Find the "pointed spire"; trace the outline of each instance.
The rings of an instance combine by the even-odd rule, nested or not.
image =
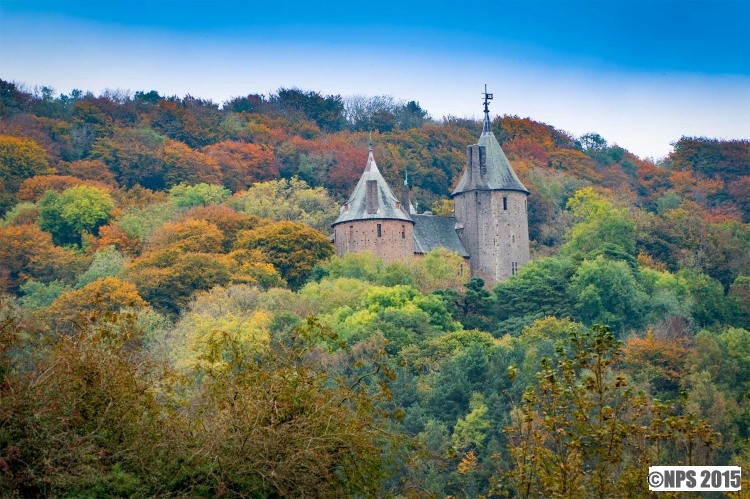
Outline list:
[[[356,186],[333,225],[340,223],[368,219],[393,219],[413,222],[409,215],[408,210],[398,206],[401,201],[392,192],[379,170],[373,156],[372,143],[370,142],[366,167]]]
[[[493,100],[493,94],[487,93],[487,86],[485,83],[484,100],[484,122],[483,126],[482,135],[490,134],[492,133],[490,125],[489,112],[489,100]]]
[[[528,195],[529,191],[525,188],[516,175],[506,157],[500,145],[492,131],[489,116],[489,101],[493,99],[493,94],[487,92],[487,88],[485,84],[484,99],[484,121],[483,130],[477,144],[469,147],[467,154],[467,167],[464,171],[458,185],[451,195],[453,196],[473,190],[512,190],[524,192]],[[484,147],[484,156],[481,149],[477,150],[475,146]],[[474,155],[469,151],[477,151],[479,155]]]
[[[372,171],[379,172],[378,168],[374,159],[373,152],[372,138],[372,134],[370,131],[369,142],[368,155],[368,159],[367,164],[364,171],[368,172]]]

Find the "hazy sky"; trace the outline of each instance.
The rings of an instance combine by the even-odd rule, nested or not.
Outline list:
[[[433,115],[480,116],[483,84],[495,95],[491,113],[527,116],[578,135],[593,131],[641,156],[662,157],[682,135],[750,139],[750,0],[723,2],[646,1],[548,2],[445,2],[373,1],[369,2],[283,1],[270,2],[174,1],[0,1],[0,78],[35,85],[48,85],[65,94],[76,88],[98,92],[104,89],[155,90],[164,95],[192,95],[222,102],[233,96],[272,92],[281,86],[315,90],[328,94],[392,95],[399,99],[416,100]]]

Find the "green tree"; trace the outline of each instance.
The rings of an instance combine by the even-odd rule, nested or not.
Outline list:
[[[630,267],[626,262],[607,260],[601,255],[593,260],[584,260],[574,275],[571,279],[568,291],[571,301],[574,305],[580,317],[588,324],[598,323],[608,325],[619,332],[627,323],[632,327],[641,323],[647,296],[641,289]]]
[[[173,203],[180,209],[188,209],[199,206],[207,206],[224,202],[231,195],[231,191],[223,186],[213,185],[202,183],[192,186],[184,183],[172,187],[169,191],[169,201]]]
[[[114,246],[109,246],[101,250],[96,252],[90,266],[85,272],[78,276],[75,288],[81,288],[94,281],[101,278],[112,277],[116,277],[124,270],[126,262],[125,257],[116,250]]]
[[[98,229],[109,221],[114,205],[113,200],[107,192],[95,187],[80,185],[66,190],[60,194],[49,190],[39,202],[39,216],[37,220],[40,227],[51,234],[55,243],[59,245],[72,244],[81,244],[83,232],[98,236]]]
[[[573,226],[563,250],[566,254],[584,256],[606,245],[612,245],[618,247],[628,255],[635,256],[636,252],[636,232],[634,223],[629,217],[627,211],[614,208],[612,204],[599,194],[589,187],[576,192],[575,196],[569,200],[567,205],[579,222]]]
[[[312,188],[303,180],[294,177],[290,179],[281,179],[255,183],[246,191],[235,195],[228,204],[240,212],[246,214],[277,221],[290,221],[303,223],[328,235],[331,223],[338,217],[338,206],[323,187]]]

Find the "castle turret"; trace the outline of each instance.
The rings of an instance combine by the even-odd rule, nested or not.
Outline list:
[[[402,201],[395,197],[379,170],[373,156],[371,140],[368,159],[364,172],[348,200],[340,209],[340,215],[332,225],[334,231],[333,240],[337,255],[342,256],[348,252],[370,251],[376,256],[382,257],[389,262],[414,255],[414,222],[409,215],[409,206],[403,206]]]
[[[452,194],[459,237],[470,256],[471,275],[483,278],[491,286],[517,273],[518,269],[529,261],[529,246],[527,204],[528,191],[518,179],[490,127],[488,101],[493,98],[485,89],[485,111],[483,130],[478,143],[467,148],[467,165],[458,185]]]

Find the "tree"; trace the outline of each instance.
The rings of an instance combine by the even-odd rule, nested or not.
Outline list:
[[[126,262],[125,257],[116,250],[115,246],[108,246],[96,252],[89,268],[77,278],[76,288],[81,288],[99,279],[110,277],[117,277],[124,269]]]
[[[78,160],[71,163],[66,167],[70,175],[85,180],[97,182],[114,187],[118,186],[114,175],[103,161],[99,160]]]
[[[188,220],[202,220],[214,225],[223,233],[223,242],[222,248],[223,252],[229,252],[233,246],[239,232],[243,230],[251,230],[260,225],[261,219],[255,216],[238,213],[230,207],[218,205],[211,205],[207,206],[197,206],[183,213],[177,217],[176,221],[180,222]]]
[[[685,361],[689,352],[685,338],[657,338],[650,330],[643,339],[635,335],[628,338],[623,350],[622,367],[623,371],[630,373],[636,381],[648,383],[657,393],[664,393],[671,397],[677,394],[681,382],[686,374]]]
[[[152,252],[167,249],[173,249],[182,252],[207,253],[222,253],[223,234],[215,225],[203,220],[191,219],[180,223],[168,222],[161,227],[158,232],[149,242],[147,249]]]
[[[495,306],[495,315],[500,320],[506,320],[516,316],[525,316],[530,315],[539,318],[546,316],[564,317],[573,315],[573,309],[568,298],[568,288],[570,279],[577,269],[569,259],[562,257],[549,257],[530,262],[521,269],[518,274],[501,283],[497,284],[493,290],[496,297]]]
[[[15,293],[19,291],[19,286],[30,278],[45,282],[58,279],[68,283],[73,283],[76,275],[84,270],[88,264],[88,258],[84,255],[77,255],[72,251],[54,246],[51,236],[36,225],[9,225],[5,227],[0,227],[0,288],[5,292]]]
[[[680,414],[679,410],[654,401],[652,405],[643,392],[636,392],[614,367],[621,354],[621,347],[614,334],[606,326],[595,326],[589,331],[569,330],[569,344],[556,349],[554,357],[541,359],[537,383],[527,388],[520,405],[513,413],[513,425],[504,430],[510,439],[511,467],[503,476],[519,498],[565,497],[569,498],[646,497],[648,493],[645,477],[649,466],[677,462],[688,465],[710,462],[718,437],[705,421],[700,421],[690,414]],[[502,489],[505,485],[496,480],[495,486]],[[509,372],[512,378],[518,370],[511,368]]]
[[[105,312],[115,313],[124,308],[141,308],[149,306],[141,297],[132,283],[111,277],[103,277],[91,282],[80,288],[63,293],[52,303],[47,311],[47,321],[52,328],[69,328],[74,321],[85,322],[89,318]]]
[[[344,106],[343,101],[340,95],[330,95],[326,96],[314,91],[310,91],[306,92],[296,88],[280,88],[272,99],[283,109],[291,110],[301,112],[304,116],[313,121],[323,130],[330,132],[334,132],[342,129],[345,123],[344,116]]]
[[[576,192],[575,196],[568,201],[567,205],[579,222],[573,226],[564,250],[567,254],[581,256],[605,248],[605,245],[611,245],[625,253],[625,258],[629,255],[636,256],[636,232],[634,223],[628,216],[627,211],[617,209],[601,195],[595,192],[589,187]]]
[[[647,297],[638,284],[629,265],[625,262],[608,260],[600,255],[594,260],[584,260],[571,279],[568,291],[571,301],[577,310],[580,317],[588,324],[598,323],[611,326],[615,330],[619,331],[627,325],[636,326],[641,322]]]
[[[274,161],[274,153],[272,149],[266,146],[234,141],[224,141],[204,148],[203,152],[215,160],[220,169],[224,186],[234,192],[246,189],[256,182],[268,180],[278,177],[279,173]]]
[[[35,141],[0,135],[0,216],[15,203],[15,193],[19,188],[24,179],[52,173],[48,166],[48,155]]]
[[[86,186],[78,186],[65,190],[61,195],[53,191],[48,191],[39,202],[39,214],[38,223],[41,228],[51,234],[55,242],[60,245],[69,244],[81,244],[83,232],[98,235],[98,228],[107,223],[114,208],[113,200],[107,192],[99,188]]]
[[[259,251],[237,250],[226,255],[213,253],[191,252],[181,252],[180,245],[190,250],[195,245],[201,246],[207,244],[220,247],[222,242],[210,239],[202,240],[200,233],[200,228],[210,224],[203,222],[182,227],[192,236],[185,240],[148,252],[133,262],[126,272],[127,277],[135,283],[141,295],[153,306],[159,310],[175,314],[185,307],[194,293],[200,291],[207,291],[217,286],[226,286],[230,284],[253,284],[266,289],[272,287],[284,286],[284,281],[276,270]]]
[[[205,183],[201,183],[193,186],[183,183],[172,187],[169,191],[169,201],[174,203],[178,208],[187,209],[199,206],[206,206],[214,204],[219,204],[228,199],[231,193],[228,189],[217,185],[210,185]]]
[[[299,289],[309,278],[315,265],[331,257],[334,253],[334,249],[328,238],[316,231],[301,224],[292,222],[277,222],[240,233],[235,246],[239,249],[243,248],[260,250],[294,290]]]
[[[150,189],[161,189],[167,185],[164,158],[164,138],[156,133],[149,129],[123,128],[115,128],[111,136],[97,139],[92,148],[92,155],[94,159],[101,159],[115,175],[119,184],[126,187],[132,187],[137,184]]]
[[[53,191],[59,193],[78,185],[93,185],[93,183],[89,183],[75,177],[69,176],[48,175],[44,176],[37,176],[26,179],[21,185],[18,191],[17,198],[23,201],[36,202],[40,200],[47,191]]]
[[[338,206],[323,187],[312,188],[304,181],[294,177],[290,179],[282,179],[256,183],[246,191],[235,194],[228,203],[238,211],[246,214],[277,221],[290,221],[303,223],[324,233],[328,233],[331,224],[338,215]]]
[[[174,185],[181,183],[196,184],[200,183],[219,184],[222,180],[221,170],[213,157],[192,149],[184,143],[167,139],[164,143],[164,157],[165,181],[167,185]]]

